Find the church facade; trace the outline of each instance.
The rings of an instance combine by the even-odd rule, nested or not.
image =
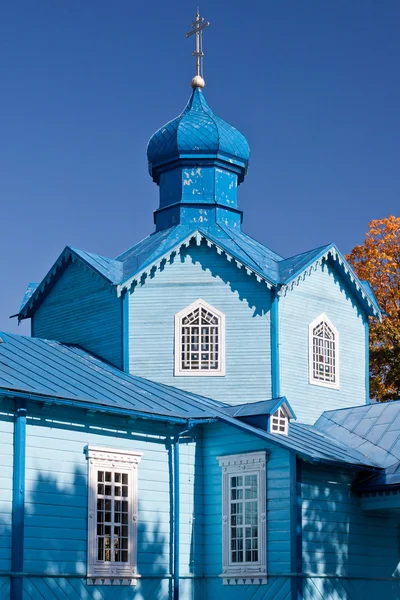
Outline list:
[[[5,600],[169,600],[286,600],[400,599],[400,402],[370,403],[368,383],[368,318],[380,318],[380,309],[369,284],[358,279],[338,249],[332,244],[285,259],[244,233],[237,198],[238,186],[245,180],[250,153],[246,137],[210,110],[199,79],[195,78],[191,97],[182,114],[153,134],[148,146],[149,173],[161,191],[153,233],[114,259],[67,247],[40,283],[29,285],[17,318],[31,320],[32,337],[0,333],[0,597]]]

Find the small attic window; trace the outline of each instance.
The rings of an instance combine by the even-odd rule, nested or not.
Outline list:
[[[270,428],[270,432],[279,434],[288,435],[288,426],[289,420],[284,410],[280,407],[271,417]]]
[[[175,315],[175,376],[225,376],[225,315],[201,299],[199,299]]]
[[[316,385],[335,388],[339,388],[339,334],[337,330],[324,313],[322,314],[309,325],[309,351],[310,383]]]

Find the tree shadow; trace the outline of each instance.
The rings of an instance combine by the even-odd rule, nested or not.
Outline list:
[[[376,515],[363,513],[359,496],[354,489],[354,473],[344,471],[304,467],[301,487],[303,500],[302,531],[302,572],[311,576],[303,579],[303,600],[374,600],[378,597],[393,600],[400,598],[400,582],[391,579],[400,560],[399,535],[399,515]]]

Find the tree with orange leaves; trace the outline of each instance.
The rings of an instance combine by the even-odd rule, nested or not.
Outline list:
[[[383,313],[382,323],[375,319],[370,324],[370,378],[371,396],[377,400],[383,401],[400,397],[400,217],[390,216],[381,220],[374,220],[369,223],[369,227],[364,244],[356,246],[346,258],[350,263],[361,280],[367,280],[372,287]]]

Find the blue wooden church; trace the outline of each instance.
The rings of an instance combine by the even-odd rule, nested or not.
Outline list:
[[[154,232],[114,259],[67,247],[40,283],[29,285],[17,318],[31,320],[32,337],[0,333],[0,600],[363,600],[400,598],[400,402],[370,403],[368,385],[368,319],[380,317],[380,310],[370,286],[358,279],[338,249],[331,244],[286,259],[244,233],[236,193],[246,177],[250,149],[245,137],[211,110],[203,93],[204,81],[198,74],[192,82],[193,92],[183,112],[156,132],[148,144],[149,173],[161,191]]]

